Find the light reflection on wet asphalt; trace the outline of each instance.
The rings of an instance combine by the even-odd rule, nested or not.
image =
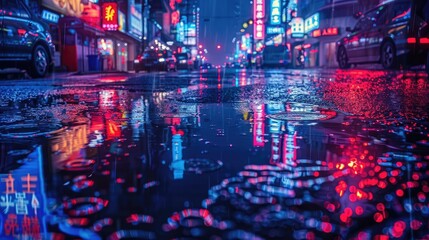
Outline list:
[[[41,83],[23,82],[19,84],[0,82],[0,130],[1,156],[0,237],[13,239],[20,237],[71,239],[404,239],[429,239],[428,163],[429,159],[428,129],[429,91],[427,76],[419,72],[405,72],[317,70],[255,71],[149,74],[138,77],[122,76],[94,76],[89,79],[82,76],[69,80],[51,79]]]

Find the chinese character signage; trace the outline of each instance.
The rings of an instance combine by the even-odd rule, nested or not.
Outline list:
[[[312,37],[316,37],[327,36],[337,36],[339,33],[339,31],[337,27],[331,27],[329,28],[321,29],[317,29],[312,32]]]
[[[263,40],[265,37],[265,25],[264,21],[265,13],[265,0],[254,0],[254,39],[257,40]]]
[[[267,26],[267,34],[283,34],[284,32],[284,28],[280,26]]]
[[[315,29],[319,28],[319,13],[316,13],[314,14],[308,18],[306,18],[304,23],[305,27],[305,33],[307,33]]]
[[[44,9],[42,12],[42,19],[43,19],[50,22],[57,23],[58,23],[58,21],[60,17],[59,15],[50,11]]]
[[[103,3],[102,8],[102,28],[109,31],[117,31],[119,26],[118,19],[118,8],[117,3],[113,2],[109,2],[107,3]]]
[[[13,173],[0,174],[0,218],[2,219],[0,229],[0,236],[5,237],[1,239],[43,239],[46,232],[45,224],[43,219],[46,214],[44,206],[45,200],[43,185],[43,175],[41,172],[41,157],[38,149],[27,157],[33,161],[27,161],[27,165],[21,169],[14,170]]]
[[[281,22],[281,1],[279,0],[271,0],[270,17],[270,21],[271,25],[279,25]]]
[[[303,18],[297,17],[295,18],[293,18],[290,24],[291,26],[291,36],[294,37],[299,38],[304,36],[304,22]]]

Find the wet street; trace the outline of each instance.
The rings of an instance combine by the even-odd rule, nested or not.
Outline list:
[[[208,71],[54,76],[40,80],[0,80],[0,239],[321,239],[429,239],[429,83],[427,75],[422,71],[335,70],[277,70],[216,69]]]

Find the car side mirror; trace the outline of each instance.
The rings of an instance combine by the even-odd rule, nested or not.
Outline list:
[[[346,27],[346,31],[349,32],[353,32],[353,29],[350,27]]]

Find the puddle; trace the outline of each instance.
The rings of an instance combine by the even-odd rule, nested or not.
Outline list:
[[[382,239],[424,239],[428,237],[425,225],[429,216],[429,199],[428,164],[429,154],[427,113],[420,111],[428,105],[427,89],[422,83],[395,78],[389,83],[350,76],[293,72],[284,75],[279,71],[267,75],[238,73],[237,78],[228,78],[225,87],[215,80],[191,79],[199,84],[187,87],[173,85],[149,90],[144,87],[106,87],[95,90],[89,84],[79,89],[55,90],[50,94],[7,105],[6,109],[16,114],[9,120],[1,114],[0,139],[0,177],[1,237],[24,237],[27,224],[31,224],[34,238],[83,239]]]

